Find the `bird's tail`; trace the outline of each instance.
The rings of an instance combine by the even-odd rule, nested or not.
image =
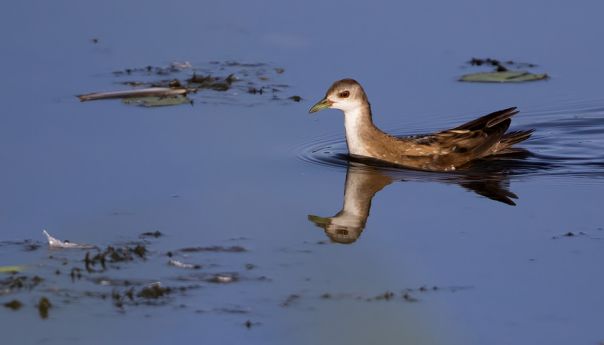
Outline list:
[[[514,131],[507,133],[500,139],[499,143],[495,146],[491,152],[491,155],[502,155],[516,153],[521,149],[516,149],[511,146],[526,140],[531,137],[531,136],[535,129],[529,129],[531,130],[518,131]]]

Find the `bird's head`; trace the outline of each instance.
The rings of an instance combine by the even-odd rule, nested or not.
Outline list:
[[[345,112],[368,104],[367,97],[363,89],[359,83],[352,79],[343,79],[335,82],[328,90],[324,98],[313,106],[309,111],[309,113],[314,113],[327,108],[339,109]]]

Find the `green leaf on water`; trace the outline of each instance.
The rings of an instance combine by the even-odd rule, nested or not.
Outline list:
[[[185,104],[192,104],[192,100],[184,95],[171,95],[169,96],[155,96],[139,97],[123,98],[122,101],[124,104],[148,107],[171,106]]]
[[[25,268],[25,266],[15,265],[13,266],[0,266],[0,273],[14,273],[23,271]]]
[[[496,83],[512,83],[533,81],[544,80],[548,78],[548,74],[537,74],[526,71],[519,71],[510,70],[506,71],[481,72],[463,75],[459,80],[466,82],[473,82]]]

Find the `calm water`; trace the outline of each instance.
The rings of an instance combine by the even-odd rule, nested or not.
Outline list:
[[[0,296],[1,304],[18,297],[25,305],[19,310],[0,309],[1,344],[211,343],[238,344],[597,344],[604,340],[603,216],[604,170],[604,63],[602,5],[594,0],[571,6],[566,2],[423,2],[399,4],[384,2],[222,2],[98,2],[40,1],[7,4],[0,15],[3,72],[0,141],[2,195],[0,199],[0,265],[29,265],[25,273],[41,275],[47,281],[33,289]],[[311,117],[306,112],[336,78],[353,77],[365,85],[378,126],[401,135],[441,129],[514,104],[521,110],[512,127],[520,129],[536,128],[535,137],[523,145],[532,156],[488,166],[488,174],[445,175],[369,168],[358,163],[346,167],[342,114],[330,110]],[[223,94],[207,90],[195,96],[196,105],[149,109],[126,106],[117,101],[79,103],[74,94],[123,88],[112,71],[149,65],[165,66],[177,60],[210,69],[210,61],[236,61],[286,69],[274,82],[288,85],[282,96],[302,95],[302,103],[271,101],[271,95],[245,95],[235,89]],[[136,241],[142,232],[160,230],[166,236],[148,240],[150,258],[72,282],[68,269],[80,264],[84,252],[46,250],[41,231],[44,227],[57,237],[103,246]],[[552,77],[548,81],[514,85],[462,84],[455,78],[470,71],[463,63],[475,56],[533,62]],[[116,307],[109,301],[84,296],[85,291],[109,291],[93,279],[100,277],[196,287],[171,297],[163,304]],[[178,259],[203,265],[202,269],[192,272],[168,266],[166,252],[188,246],[236,246],[247,248],[246,252],[177,254]],[[229,284],[209,284],[203,274],[238,273],[239,280]],[[43,294],[54,302],[48,320],[41,319],[34,306]],[[24,239],[43,246],[35,251],[23,251]],[[396,293],[390,300],[373,298],[388,291]],[[501,203],[502,195],[517,205]]]

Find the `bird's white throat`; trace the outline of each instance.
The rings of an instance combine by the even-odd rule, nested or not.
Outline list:
[[[364,127],[371,125],[371,119],[370,115],[366,113],[369,110],[362,107],[354,107],[356,108],[345,110],[345,124],[346,138],[349,152],[351,155],[370,156],[366,148],[367,143],[365,142],[362,134]]]

